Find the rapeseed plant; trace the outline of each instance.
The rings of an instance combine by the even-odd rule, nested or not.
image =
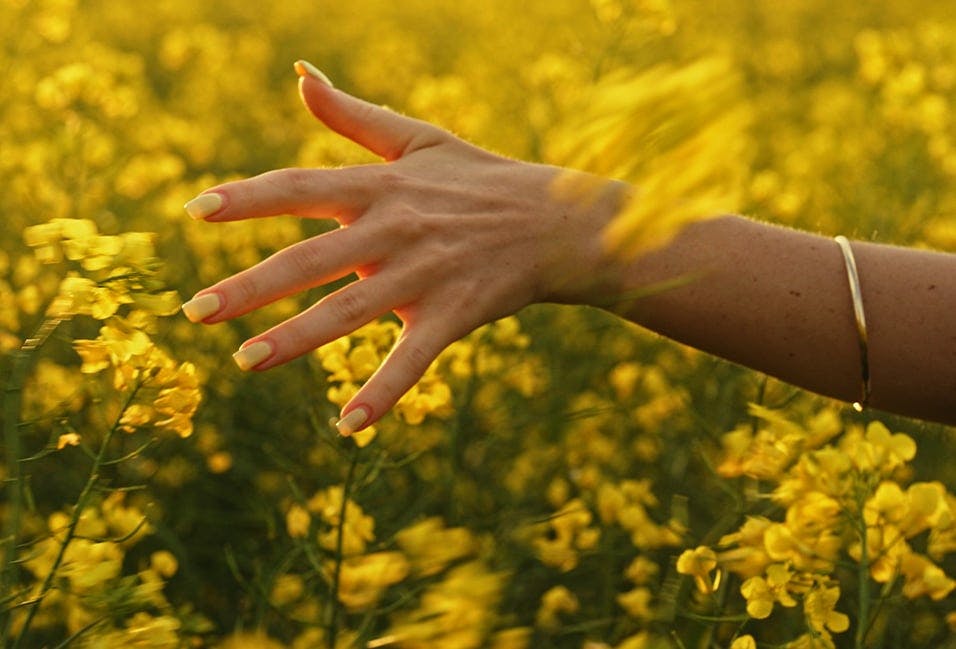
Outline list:
[[[891,0],[857,3],[814,0],[566,0],[465,3],[441,0],[251,3],[244,0],[143,4],[97,0],[0,0],[0,166],[3,245],[0,251],[0,371],[4,378],[0,638],[8,646],[303,648],[401,647],[643,649],[670,647],[947,647],[956,629],[952,552],[956,549],[951,437],[932,427],[849,410],[649,336],[593,311],[539,306],[485,327],[449,347],[390,415],[351,440],[340,440],[326,423],[380,364],[401,330],[387,317],[265,376],[243,376],[224,361],[241,341],[312,304],[322,289],[286,298],[235,321],[201,331],[173,315],[186,296],[330,225],[284,217],[212,226],[184,219],[181,204],[207,186],[281,167],[375,163],[368,153],[315,125],[297,103],[290,63],[303,55],[320,63],[345,90],[439,124],[497,152],[633,181],[640,193],[609,232],[607,246],[626,255],[657,245],[689,221],[727,210],[828,233],[955,249],[956,30],[945,3]],[[589,200],[595,189],[587,174],[566,174],[552,188],[564,200]]]

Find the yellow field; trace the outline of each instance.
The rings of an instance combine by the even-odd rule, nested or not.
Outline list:
[[[324,291],[294,296],[225,325],[193,326],[177,310],[195,292],[333,224],[284,217],[223,225],[190,221],[181,205],[208,186],[276,168],[375,162],[371,155],[315,123],[298,101],[292,61],[308,58],[348,92],[434,122],[505,155],[587,169],[639,183],[645,200],[617,226],[622,245],[633,249],[658,241],[692,218],[729,211],[830,234],[956,251],[956,12],[939,0],[289,0],[273,3],[238,0],[0,0],[0,377],[4,381],[0,516],[0,645],[12,647],[437,648],[708,649],[712,648],[956,648],[956,477],[952,431],[832,403],[648,334],[596,310],[541,305],[481,329],[449,348],[393,412],[356,441],[340,439],[326,423],[374,370],[398,334],[398,321],[382,320],[274,371],[244,375],[228,358],[241,342],[314,302]]]

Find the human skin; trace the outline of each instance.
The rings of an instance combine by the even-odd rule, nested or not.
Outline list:
[[[299,62],[300,93],[308,110],[328,127],[382,157],[384,163],[335,169],[283,169],[211,188],[186,205],[191,216],[213,223],[288,214],[305,218],[336,219],[340,228],[288,247],[256,265],[199,292],[183,309],[190,320],[210,324],[234,318],[282,297],[356,273],[358,278],[302,312],[245,342],[235,356],[240,367],[258,371],[276,367],[391,311],[403,321],[402,335],[380,368],[343,408],[338,430],[347,435],[373,423],[390,409],[445,347],[479,326],[541,301],[599,306],[671,338],[818,393],[850,401],[861,399],[861,356],[847,277],[840,249],[830,238],[725,215],[688,226],[662,247],[625,259],[606,246],[605,229],[632,196],[630,185],[591,178],[598,190],[586,200],[568,200],[555,190],[555,180],[567,170],[509,159],[484,151],[428,123],[399,115],[333,88],[312,66]],[[854,241],[869,335],[870,403],[874,408],[956,425],[956,256]],[[634,300],[627,296],[662,283],[675,285]]]

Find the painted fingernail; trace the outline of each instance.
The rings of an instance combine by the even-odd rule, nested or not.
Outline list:
[[[255,367],[270,357],[273,353],[272,345],[264,341],[258,341],[241,348],[233,354],[233,358],[240,369],[246,371]]]
[[[191,218],[198,220],[204,219],[212,215],[220,210],[223,204],[223,200],[220,194],[212,191],[211,193],[203,194],[191,200],[184,205],[184,208]]]
[[[181,308],[186,317],[193,323],[197,323],[219,311],[222,307],[222,301],[219,295],[215,293],[210,293],[195,297],[182,305]]]
[[[334,86],[330,79],[320,70],[312,64],[307,61],[299,59],[294,64],[294,68],[296,72],[300,77],[311,76],[315,78],[330,87],[334,87]]]
[[[363,406],[359,406],[337,421],[333,423],[340,435],[347,437],[359,430],[368,419],[369,415],[368,409]]]

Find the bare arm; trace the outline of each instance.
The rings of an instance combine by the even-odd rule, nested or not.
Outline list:
[[[301,313],[246,341],[235,356],[242,369],[267,370],[348,333],[391,310],[403,320],[403,333],[384,364],[343,409],[339,429],[346,435],[376,421],[410,388],[445,347],[482,324],[542,301],[604,305],[617,301],[620,315],[672,338],[815,391],[846,400],[860,398],[860,360],[848,286],[839,249],[833,240],[731,216],[691,225],[663,248],[627,261],[608,255],[602,236],[628,193],[626,184],[606,181],[600,200],[575,203],[558,197],[553,188],[560,169],[506,159],[474,147],[431,125],[396,114],[332,88],[320,75],[300,66],[300,91],[308,109],[330,128],[380,155],[386,163],[339,169],[284,169],[212,188],[186,205],[192,218],[215,222],[285,214],[336,220],[343,227],[286,248],[261,263],[200,292],[182,308],[194,322],[214,323],[233,318],[284,296],[355,273],[360,277]],[[874,407],[956,425],[956,256],[856,243],[855,247],[869,328]],[[632,290],[673,279],[691,277],[690,283],[629,304],[622,301]]]
[[[688,283],[630,304],[622,315],[664,335],[818,393],[853,402],[861,398],[861,361],[849,287],[841,254],[833,239],[731,216],[691,225],[666,247],[621,266],[621,289],[644,286],[684,275],[694,279]],[[869,358],[872,390],[870,404],[878,409],[956,425],[956,256],[870,243],[852,243],[859,271],[869,335]]]

